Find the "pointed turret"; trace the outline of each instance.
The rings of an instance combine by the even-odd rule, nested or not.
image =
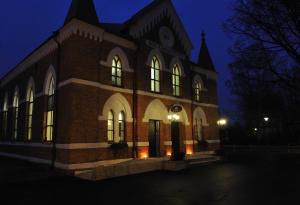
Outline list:
[[[78,19],[90,24],[97,25],[99,24],[99,22],[97,14],[93,0],[72,0],[72,2],[66,18],[64,23],[65,25],[73,19]]]
[[[204,32],[202,32],[202,43],[198,59],[198,63],[200,67],[210,70],[214,70],[215,72],[215,68],[211,57],[207,46],[206,43],[206,36]]]

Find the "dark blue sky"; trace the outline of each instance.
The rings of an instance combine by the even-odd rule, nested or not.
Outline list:
[[[63,23],[70,4],[71,0],[29,0],[23,1],[17,0],[1,1],[0,14],[0,77],[13,67],[42,42],[51,35],[52,31],[58,29]],[[196,60],[199,50],[201,38],[201,31],[204,30],[207,34],[207,43],[209,48],[219,75],[219,103],[222,110],[232,109],[230,92],[225,86],[225,81],[229,78],[228,65],[230,61],[227,51],[231,44],[230,40],[222,29],[222,24],[230,14],[230,4],[233,0],[173,0],[176,9],[185,26],[186,29],[194,45],[193,60]],[[139,10],[151,2],[151,0],[94,0],[99,18],[101,22],[123,22]]]

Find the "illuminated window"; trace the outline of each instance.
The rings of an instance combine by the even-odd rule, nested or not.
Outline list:
[[[119,135],[120,141],[125,141],[125,115],[123,111],[119,113]]]
[[[13,140],[16,141],[18,137],[18,126],[19,110],[19,95],[17,91],[15,91],[13,99]]]
[[[26,140],[31,141],[32,139],[32,125],[33,109],[33,102],[34,100],[33,91],[32,87],[31,87],[28,92],[27,101],[28,99],[27,106],[27,114],[26,118],[27,130],[27,136]]]
[[[194,85],[194,99],[199,102],[200,100],[201,85],[200,82],[196,81]]]
[[[179,96],[181,95],[181,91],[180,78],[181,77],[180,74],[180,69],[178,65],[176,63],[173,68],[172,80],[173,88],[173,95],[175,96]]]
[[[154,56],[151,62],[151,91],[154,92],[160,92],[160,64],[156,56]]]
[[[120,58],[118,56],[114,56],[113,60],[112,61],[112,84],[117,86],[121,86],[122,84],[122,64]]]
[[[7,136],[7,126],[8,110],[8,106],[7,97],[6,95],[4,101],[3,106],[2,121],[2,139],[5,139]]]
[[[107,124],[107,137],[109,142],[115,141],[114,140],[114,115],[112,111],[109,111],[108,115]]]
[[[51,76],[47,89],[48,89],[47,94],[48,92],[47,100],[47,104],[46,119],[45,128],[44,141],[48,142],[52,142],[53,140],[53,134],[54,120],[54,116],[55,98],[54,100],[55,94],[55,82],[53,76]]]

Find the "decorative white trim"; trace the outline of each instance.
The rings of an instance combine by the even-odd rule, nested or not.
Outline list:
[[[46,74],[44,82],[43,89],[44,95],[48,95],[49,94],[48,91],[51,78],[53,78],[54,82],[54,86],[56,87],[56,73],[53,65],[50,65]]]
[[[107,85],[102,84],[97,82],[89,81],[81,79],[74,78],[70,78],[70,79],[64,81],[59,84],[59,88],[63,87],[70,84],[77,84],[89,86],[96,87],[104,90],[108,90],[111,91],[124,93],[131,94],[134,92],[130,89],[121,88]]]
[[[66,170],[71,170],[88,169],[95,168],[101,166],[106,166],[110,165],[124,162],[129,161],[134,159],[132,158],[128,158],[126,159],[106,160],[93,162],[83,163],[72,164],[68,164],[57,162],[55,162],[55,167]],[[49,165],[51,164],[51,160],[43,159],[35,157],[23,156],[15,154],[0,152],[0,156],[2,156],[19,159],[28,161],[36,163],[46,164]]]
[[[172,145],[172,141],[164,141],[164,145],[167,146],[171,146]]]
[[[208,127],[209,126],[206,115],[204,111],[201,107],[198,106],[198,107],[194,109],[193,113],[194,121],[195,123],[197,116],[199,120],[199,117],[202,121],[202,126]]]
[[[173,68],[175,64],[176,66],[176,63],[179,67],[179,69],[181,77],[185,77],[185,69],[182,64],[181,60],[177,57],[173,57],[171,61],[169,66],[169,70],[173,73]]]
[[[111,68],[112,66],[112,61],[115,56],[118,56],[120,58],[122,66],[122,71],[130,72],[134,72],[135,71],[131,68],[130,67],[127,55],[126,54],[123,50],[123,49],[119,47],[114,47],[116,48],[112,49],[108,55],[107,60],[105,61],[100,61],[100,64],[107,67]]]
[[[110,110],[112,110],[116,116],[115,117],[116,122],[114,123],[118,125],[118,115],[122,110],[125,114],[125,117],[127,122],[133,122],[132,115],[131,107],[128,102],[126,98],[121,94],[119,93],[115,93],[107,99],[103,107],[102,114],[102,116],[99,116],[99,120],[107,120],[107,116]],[[118,130],[118,127],[115,128]],[[118,135],[118,133],[115,134]]]
[[[186,145],[190,145],[199,143],[195,140],[185,140],[184,143]]]
[[[53,146],[53,144],[47,144],[37,143],[33,143],[17,142],[2,142],[1,141],[0,146],[2,145],[3,146],[20,146],[29,147],[44,148],[52,148]]]
[[[148,56],[146,63],[147,66],[151,67],[152,65],[152,61],[154,56],[156,56],[159,62],[160,66],[160,70],[165,71],[171,72],[169,71],[171,70],[167,67],[166,66],[164,57],[160,51],[160,50],[156,48],[157,49],[152,49]]]
[[[57,38],[60,43],[64,42],[68,38],[73,35],[79,35],[86,38],[100,42],[104,40],[111,42],[130,49],[136,50],[137,48],[134,42],[118,36],[107,32],[103,29],[99,27],[91,25],[76,19],[74,19],[66,25],[60,29],[59,34]],[[0,86],[2,87],[12,80],[14,78],[27,69],[33,65],[41,59],[57,49],[57,45],[53,38],[50,39],[33,52],[32,54],[22,61],[12,70],[2,78]]]
[[[136,142],[136,146],[141,147],[148,147],[149,146],[149,142]],[[129,147],[133,147],[133,142],[127,142],[127,143]]]
[[[133,94],[133,90],[129,89],[121,88],[116,87],[102,84],[97,82],[74,78],[70,78],[70,79],[64,81],[59,84],[59,88],[63,87],[70,84],[78,84],[90,86],[95,87],[106,90],[116,92],[131,94]],[[185,103],[192,103],[195,105],[206,107],[209,107],[218,108],[218,105],[203,103],[198,103],[188,99],[178,98],[171,96],[163,95],[140,90],[139,91],[138,89],[137,94],[151,97],[175,101]]]
[[[210,144],[220,143],[220,140],[205,140]]]
[[[81,143],[61,144],[57,144],[56,147],[58,149],[70,150],[83,149],[94,149],[109,148],[111,144],[110,144],[107,142],[100,142],[98,143]],[[32,143],[18,142],[2,142],[1,141],[0,146],[16,146],[25,147],[44,148],[52,148],[53,144]],[[141,147],[149,146],[149,142],[138,142],[137,141],[136,146]],[[129,147],[133,147],[133,142],[127,142],[127,143]]]

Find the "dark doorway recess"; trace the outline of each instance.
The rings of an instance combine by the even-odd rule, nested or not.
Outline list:
[[[175,160],[181,160],[182,157],[180,151],[180,123],[178,122],[172,122],[171,127],[171,131],[172,147],[172,159]]]
[[[159,151],[160,143],[160,121],[154,120],[149,120],[149,157],[159,157],[160,155]]]

